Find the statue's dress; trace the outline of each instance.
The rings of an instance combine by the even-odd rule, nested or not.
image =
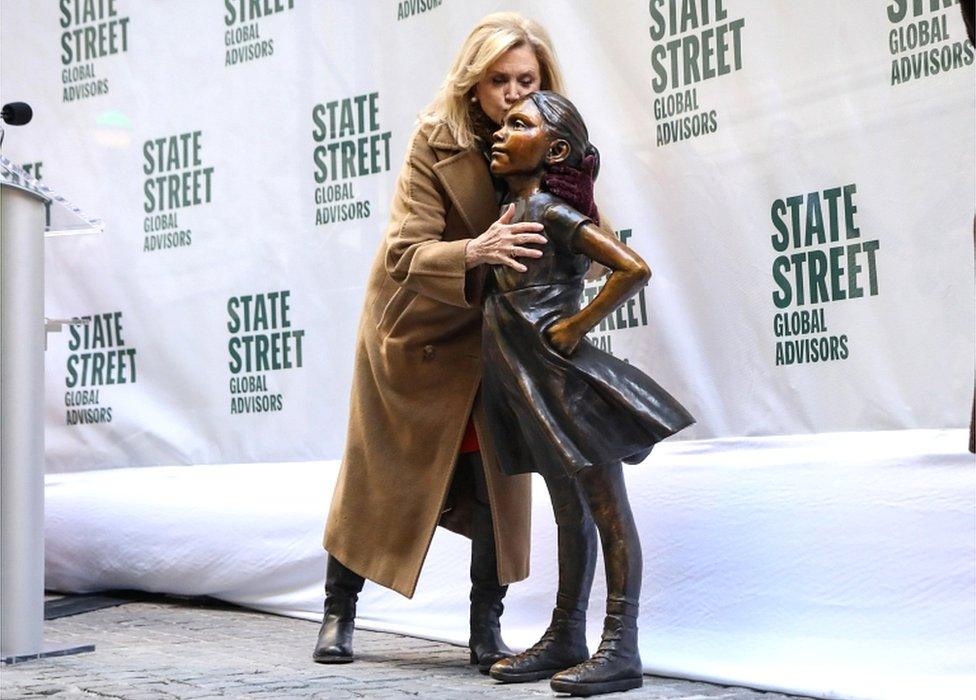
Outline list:
[[[621,462],[637,463],[645,459],[657,442],[694,423],[693,417],[669,394],[639,369],[601,350],[584,338],[573,355],[565,358],[549,345],[543,333],[548,325],[579,312],[584,278],[591,259],[572,250],[573,235],[589,219],[552,194],[539,192],[517,200],[513,223],[527,221],[544,223],[547,243],[541,246],[542,258],[520,258],[529,270],[522,274],[506,266],[492,266],[484,300],[482,394],[492,442],[502,470],[509,474],[535,471],[545,474],[560,469],[571,475],[589,466]]]

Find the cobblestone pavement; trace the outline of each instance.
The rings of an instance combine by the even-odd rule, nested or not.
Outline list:
[[[484,677],[467,664],[467,649],[393,634],[356,631],[356,663],[330,666],[311,663],[310,656],[318,626],[313,622],[258,613],[204,601],[157,598],[45,622],[45,639],[62,644],[96,644],[94,653],[43,659],[3,667],[0,677],[0,694],[4,700],[19,698],[123,698],[133,700],[156,698],[326,698],[330,700],[413,697],[438,699],[484,697],[500,699],[555,697],[546,681],[517,685],[503,685]],[[603,696],[607,698],[693,700],[785,700],[793,696],[709,684],[646,676],[644,689]]]

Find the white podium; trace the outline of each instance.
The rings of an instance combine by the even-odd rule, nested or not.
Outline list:
[[[44,427],[43,423],[45,326],[44,307],[44,236],[95,233],[103,229],[100,221],[86,217],[62,197],[33,179],[24,171],[0,155],[0,339],[0,521],[0,655],[5,663],[93,650],[93,645],[67,647],[44,643]]]

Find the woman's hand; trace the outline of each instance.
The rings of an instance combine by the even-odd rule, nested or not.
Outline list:
[[[543,255],[542,251],[534,248],[522,247],[529,243],[543,244],[547,242],[546,238],[538,233],[544,229],[543,224],[532,222],[510,223],[514,215],[514,204],[510,204],[507,210],[482,234],[468,242],[465,248],[465,268],[470,269],[482,264],[506,265],[522,273],[528,269],[515,258],[520,257],[538,258]]]
[[[545,331],[546,338],[550,345],[562,355],[566,357],[572,355],[585,335],[585,331],[581,332],[579,328],[568,318],[564,318],[550,325]]]

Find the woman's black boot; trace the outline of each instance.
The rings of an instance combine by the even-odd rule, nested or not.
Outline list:
[[[472,555],[470,573],[472,586],[470,596],[470,663],[477,666],[481,673],[487,674],[493,663],[512,655],[512,651],[502,640],[500,630],[500,620],[504,607],[502,601],[509,587],[500,585],[497,572],[497,559],[493,523],[480,453],[474,452],[461,455],[462,464],[470,465],[474,482],[474,500],[471,524]]]
[[[597,651],[590,659],[556,674],[552,678],[550,685],[553,691],[580,696],[585,696],[623,691],[641,687],[643,683],[642,666],[638,648],[637,605],[618,601],[608,603],[602,639]]]
[[[349,569],[330,554],[327,565],[325,587],[326,594],[324,606],[324,616],[313,654],[313,660],[319,663],[348,663],[353,661],[352,640],[358,595],[364,584],[364,578]]]
[[[487,590],[481,586],[473,585],[471,593],[469,650],[470,650],[470,663],[477,666],[481,673],[486,674],[494,663],[512,655],[512,651],[501,638],[499,619],[503,611],[502,599],[507,589],[505,586],[497,586],[495,590]]]

